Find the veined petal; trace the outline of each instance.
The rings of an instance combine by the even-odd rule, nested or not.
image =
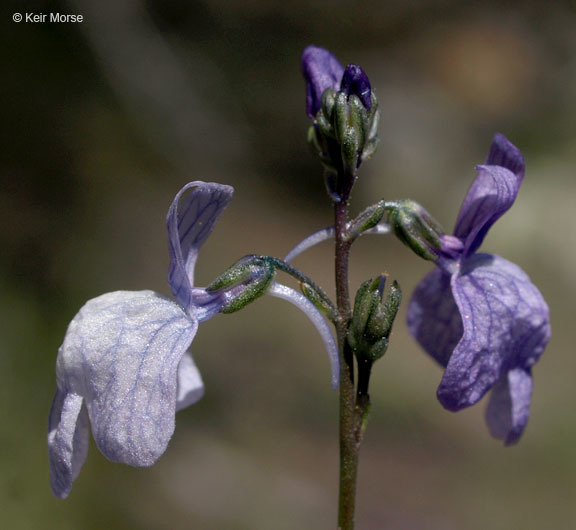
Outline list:
[[[409,331],[425,350],[429,354],[440,364],[445,367],[448,363],[452,352],[462,337],[463,330],[461,317],[451,292],[450,276],[440,269],[434,269],[417,286],[410,301],[407,312],[407,321]]]
[[[451,282],[452,292],[462,319],[463,329],[462,338],[452,353],[437,393],[439,399],[445,408],[455,411],[474,404],[495,384],[502,374],[517,368],[528,370],[537,362],[550,337],[549,310],[541,294],[522,270],[512,263],[496,255],[477,254],[463,262],[460,274],[453,275]]]
[[[108,459],[136,466],[152,465],[164,452],[173,432],[177,396],[179,367],[184,354],[196,334],[198,321],[189,317],[174,301],[150,291],[129,292],[118,291],[90,300],[71,321],[57,360],[57,380],[59,391],[84,397],[92,428],[93,436],[100,450]]]
[[[532,378],[529,372],[521,368],[516,368],[504,374],[492,389],[486,413],[486,420],[493,437],[504,440],[505,446],[517,443],[523,432],[529,418],[532,389]]]
[[[321,107],[321,100],[323,92],[328,88],[339,89],[342,78],[344,72],[344,68],[332,53],[323,48],[314,46],[308,46],[304,51],[302,57],[302,69],[306,84],[306,110],[309,117],[313,119]]]
[[[479,173],[469,190],[460,210],[454,231],[454,235],[465,242],[463,253],[463,257],[473,254],[480,246],[489,229],[513,204],[518,192],[521,180],[518,176],[508,169],[500,166],[478,166]]]
[[[494,165],[501,166],[513,172],[521,180],[523,179],[525,172],[525,163],[524,158],[520,150],[514,145],[503,135],[499,133],[495,133],[485,165]]]
[[[199,371],[194,362],[192,357],[189,353],[185,353],[180,362],[178,368],[177,402],[176,407],[177,412],[199,401],[204,396],[204,385]]]
[[[53,493],[60,498],[66,498],[70,493],[73,482],[77,477],[86,458],[89,444],[89,433],[88,418],[82,397],[76,394],[64,392],[58,389],[53,402],[49,419],[48,443],[50,470],[50,480]]]
[[[191,299],[194,313],[199,322],[205,321],[216,315],[228,301],[230,294],[229,292],[209,291],[205,288],[199,287],[191,287]],[[232,293],[240,289],[231,289]]]
[[[188,311],[193,311],[194,295],[192,289],[194,282],[194,271],[199,249],[211,232],[216,222],[232,198],[233,188],[229,186],[216,183],[208,183],[200,181],[195,181],[187,184],[177,193],[169,209],[167,216],[167,222],[170,256],[171,260],[168,278],[169,283],[176,300]]]

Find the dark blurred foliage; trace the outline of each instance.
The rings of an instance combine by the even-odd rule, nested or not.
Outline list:
[[[47,417],[55,386],[54,361],[68,322],[87,299],[112,290],[149,288],[166,293],[167,251],[164,217],[174,193],[190,179],[212,180],[236,186],[236,197],[203,250],[197,271],[203,286],[242,255],[253,252],[281,256],[305,235],[331,222],[317,161],[308,153],[300,52],[310,42],[332,49],[343,63],[360,63],[371,78],[382,108],[381,144],[374,158],[365,164],[354,197],[355,210],[381,198],[418,200],[449,229],[478,163],[482,163],[494,131],[505,133],[526,154],[528,173],[516,205],[494,228],[483,247],[520,264],[544,293],[552,310],[553,340],[535,373],[533,416],[521,444],[505,450],[486,433],[481,405],[456,415],[443,411],[433,395],[441,373],[408,336],[400,314],[387,355],[377,366],[372,389],[373,412],[361,458],[358,529],[572,529],[576,518],[575,391],[571,307],[576,294],[574,237],[571,229],[576,187],[573,168],[576,161],[576,17],[573,2],[417,0],[387,2],[153,1],[95,2],[5,2],[2,7],[0,201],[0,515],[1,528],[275,529],[334,528],[336,505],[337,449],[336,435],[337,395],[330,390],[328,362],[308,321],[281,301],[262,299],[239,314],[217,317],[202,325],[193,347],[208,389],[204,400],[178,415],[175,437],[165,456],[152,469],[140,470],[107,462],[94,447],[69,499],[60,501],[50,496],[45,442]],[[398,279],[407,295],[430,265],[417,261],[398,242],[366,236],[353,251],[352,287],[384,271]],[[325,243],[298,259],[297,264],[331,292],[331,248]],[[83,14],[82,24],[13,23],[13,12]]]

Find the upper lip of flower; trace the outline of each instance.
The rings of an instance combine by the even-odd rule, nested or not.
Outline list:
[[[455,224],[454,235],[463,241],[464,245],[462,252],[463,257],[473,254],[481,245],[489,229],[514,203],[524,176],[525,163],[521,152],[501,134],[497,133],[494,138],[486,161],[484,165],[477,166],[478,175],[472,184],[463,202]]]
[[[195,314],[200,321],[205,320],[218,312],[218,294],[208,294],[204,289],[194,288],[194,271],[199,249],[210,234],[215,224],[233,196],[233,187],[215,183],[207,183],[195,181],[187,184],[176,195],[169,209],[167,216],[167,226],[169,237],[170,265],[168,276],[168,281],[175,298],[189,314]],[[186,193],[193,189],[193,193]]]
[[[306,82],[307,95],[306,104],[307,115],[313,120],[320,108],[321,97],[324,91],[329,88],[338,89],[340,85],[344,71],[344,68],[333,54],[327,50],[323,48],[315,46],[307,46],[302,55],[302,69]]]

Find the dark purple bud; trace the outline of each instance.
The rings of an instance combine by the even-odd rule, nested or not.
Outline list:
[[[356,95],[361,101],[364,107],[369,111],[371,107],[371,85],[368,77],[359,65],[349,64],[344,71],[340,87],[340,92],[345,92],[347,96]]]
[[[304,51],[302,57],[302,69],[306,84],[306,111],[309,117],[313,119],[321,108],[321,98],[324,91],[329,88],[338,90],[344,73],[344,68],[332,53],[323,48],[314,46],[308,46]]]

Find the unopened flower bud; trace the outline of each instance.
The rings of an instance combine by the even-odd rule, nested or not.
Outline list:
[[[356,295],[353,315],[348,333],[348,341],[356,356],[360,360],[366,360],[372,363],[384,355],[387,349],[392,326],[400,305],[402,294],[398,283],[394,281],[386,296],[384,296],[386,279],[386,275],[380,275],[377,279],[364,281]]]
[[[346,68],[342,77],[340,91],[346,93],[348,96],[355,95],[360,99],[364,107],[369,111],[371,107],[371,85],[368,77],[359,65],[350,64]]]
[[[326,183],[329,194],[336,202],[348,196],[355,180],[357,169],[363,160],[371,156],[377,145],[377,127],[379,119],[377,100],[371,88],[369,79],[361,67],[352,64],[343,68],[332,53],[322,48],[310,46],[305,49],[302,59],[302,67],[307,87],[307,113],[315,122],[308,135],[309,144],[325,166]]]
[[[350,241],[355,239],[364,232],[375,227],[382,219],[387,210],[388,203],[383,200],[379,201],[379,202],[368,207],[349,223],[346,239]]]
[[[275,269],[270,263],[258,256],[250,255],[241,259],[216,278],[207,288],[208,291],[222,291],[226,301],[219,312],[226,313],[230,313],[238,311],[254,301],[265,293],[271,285],[275,275]]]
[[[396,236],[419,256],[426,260],[437,261],[441,247],[441,241],[440,236],[445,233],[441,227],[423,207],[414,201],[410,200],[401,200],[391,203],[387,203],[388,219],[391,228]]]

